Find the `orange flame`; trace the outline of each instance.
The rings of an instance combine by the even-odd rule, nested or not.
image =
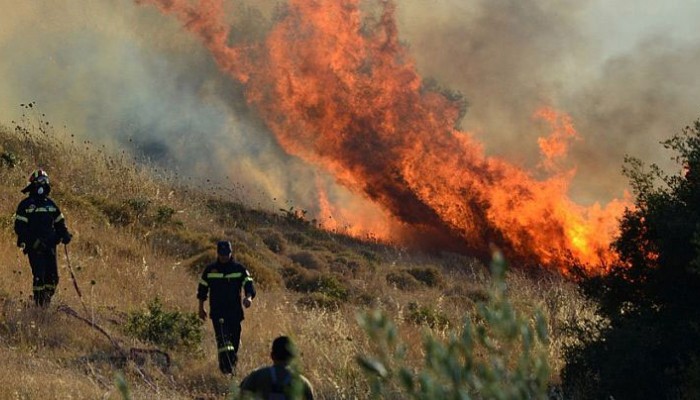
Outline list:
[[[548,171],[555,171],[557,162],[566,156],[568,151],[570,141],[580,138],[574,127],[571,119],[568,115],[558,112],[552,108],[545,107],[536,111],[534,117],[545,121],[549,123],[552,130],[548,138],[539,138],[538,143],[541,152],[544,157],[541,165]]]
[[[323,184],[317,179],[317,190],[319,194],[319,206],[320,210],[318,224],[326,230],[363,239],[378,240],[389,242],[394,241],[394,232],[400,230],[399,225],[379,208],[375,208],[346,199],[341,200],[342,206],[331,200]]]
[[[459,105],[442,94],[425,88],[407,51],[399,42],[394,16],[394,1],[381,1],[381,15],[375,20],[363,17],[358,0],[292,0],[263,43],[228,45],[229,27],[224,24],[222,0],[201,0],[192,6],[188,0],[143,0],[180,19],[186,29],[198,35],[223,70],[245,85],[249,102],[257,109],[286,151],[325,168],[342,184],[378,204],[411,232],[413,240],[430,240],[432,244],[487,257],[491,244],[501,247],[512,262],[544,265],[565,271],[572,262],[583,264],[591,273],[600,272],[617,259],[608,246],[617,231],[617,218],[627,205],[627,201],[613,201],[604,208],[597,205],[587,208],[574,204],[566,194],[573,170],[539,181],[529,173],[500,159],[486,156],[480,144],[467,133],[456,130],[460,113]],[[543,109],[535,115],[553,124],[554,134],[538,142],[545,159],[542,165],[551,170],[566,153],[568,141],[577,137],[570,118],[551,109]],[[326,210],[332,209],[326,199],[321,198]]]

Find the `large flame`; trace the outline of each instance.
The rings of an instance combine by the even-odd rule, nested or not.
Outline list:
[[[492,243],[503,248],[512,261],[554,267],[565,271],[574,262],[593,272],[600,272],[616,260],[608,246],[617,231],[617,220],[628,203],[616,200],[605,206],[581,207],[567,198],[568,185],[574,171],[558,171],[557,162],[565,155],[570,141],[578,137],[568,116],[546,107],[535,114],[552,125],[552,134],[538,142],[544,157],[542,165],[552,176],[537,180],[532,174],[501,159],[486,156],[480,144],[468,133],[459,131],[460,104],[444,95],[425,87],[407,50],[399,43],[393,1],[382,1],[377,19],[364,18],[357,0],[291,0],[264,42],[235,45],[228,44],[230,29],[224,22],[223,0],[201,0],[195,5],[186,0],[143,0],[178,18],[188,30],[198,35],[223,70],[245,85],[249,102],[257,109],[286,151],[325,168],[342,184],[378,204],[419,238],[428,238],[446,247],[486,256]],[[324,196],[320,201],[327,211],[332,208]]]

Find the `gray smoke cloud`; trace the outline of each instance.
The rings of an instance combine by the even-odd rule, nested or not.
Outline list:
[[[0,76],[4,77],[0,87],[0,121],[7,125],[21,113],[19,104],[33,101],[54,125],[65,126],[69,132],[131,151],[134,155],[165,166],[183,176],[189,176],[238,188],[238,196],[253,202],[273,199],[298,205],[310,199],[309,190],[319,172],[283,152],[261,123],[249,111],[239,85],[220,73],[208,52],[175,21],[162,16],[150,7],[139,7],[131,1],[115,0],[90,1],[62,0],[19,2],[0,0]]]
[[[535,0],[448,0],[436,1],[404,0],[400,5],[402,36],[408,40],[422,75],[434,77],[444,85],[461,91],[469,101],[470,108],[462,124],[463,129],[473,131],[484,143],[488,154],[499,154],[520,165],[534,167],[538,158],[537,138],[545,132],[532,122],[532,115],[538,107],[549,105],[570,114],[582,140],[574,143],[570,157],[572,167],[577,165],[577,175],[572,184],[571,193],[574,199],[586,204],[618,197],[628,185],[621,172],[624,155],[628,154],[670,169],[672,165],[659,142],[679,132],[686,125],[700,117],[700,103],[697,96],[700,85],[696,75],[700,64],[700,34],[694,27],[700,14],[700,3],[677,0],[661,2],[651,0],[589,1]]]
[[[700,37],[687,27],[700,16],[700,6],[683,0],[667,0],[662,7],[651,0],[585,1],[535,0],[399,0],[397,15],[401,38],[408,44],[422,74],[465,94],[471,106],[461,126],[483,141],[488,154],[498,155],[525,167],[535,167],[538,154],[536,139],[547,131],[531,119],[538,107],[548,105],[570,113],[583,140],[573,145],[571,164],[579,167],[572,189],[574,198],[585,203],[619,197],[627,186],[619,171],[625,154],[636,155],[646,161],[663,163],[667,158],[656,144],[698,117],[699,80],[693,78],[700,65]],[[21,2],[0,0],[0,123],[7,123],[21,112],[17,104],[33,100],[55,125],[65,125],[69,131],[123,148],[191,176],[213,178],[247,188],[245,196],[277,206],[281,203],[315,208],[319,182],[334,200],[359,204],[364,203],[317,169],[285,154],[245,102],[240,85],[218,71],[210,55],[174,19],[160,15],[154,8],[135,5],[131,0],[54,0]],[[260,37],[270,25],[277,1],[227,1],[236,40]]]

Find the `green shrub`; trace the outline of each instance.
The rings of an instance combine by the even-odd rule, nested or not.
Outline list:
[[[322,293],[311,293],[300,298],[296,303],[303,308],[311,310],[317,310],[319,309],[329,311],[337,311],[340,307],[340,303],[338,299],[334,298]]]
[[[414,276],[410,274],[405,271],[392,271],[387,274],[386,277],[387,282],[392,285],[401,290],[407,291],[411,291],[415,290],[420,287],[420,283]]]
[[[594,320],[582,326],[575,325],[578,340],[566,349],[566,365],[562,371],[562,386],[567,398],[646,398],[661,399],[694,398],[692,387],[697,388],[697,356],[700,351],[700,206],[700,118],[662,145],[676,154],[670,158],[678,164],[670,176],[655,164],[648,166],[638,159],[627,156],[623,170],[635,195],[634,207],[628,207],[619,221],[619,233],[612,246],[620,259],[604,276],[584,276],[579,282],[585,294],[598,305],[598,316],[607,323],[601,326]]]
[[[442,330],[447,329],[450,325],[449,319],[443,314],[429,307],[419,305],[419,304],[411,301],[408,305],[408,312],[405,319],[417,325],[426,325],[434,329],[438,329]]]
[[[423,268],[409,268],[406,272],[411,275],[417,280],[421,282],[429,287],[442,287],[444,284],[444,280],[440,271],[435,267],[427,267]]]
[[[358,361],[365,372],[369,375],[372,395],[376,398],[448,399],[546,399],[549,370],[547,362],[547,327],[543,316],[539,313],[534,317],[518,315],[507,297],[504,275],[505,266],[501,254],[495,254],[492,266],[494,279],[489,302],[480,304],[477,310],[478,325],[466,320],[461,331],[452,332],[446,340],[439,340],[429,332],[425,333],[422,352],[425,354],[423,364],[414,369],[407,365],[408,348],[399,338],[396,325],[381,311],[360,315],[358,319],[374,347],[373,355],[359,355]]]
[[[147,215],[150,205],[151,201],[147,199],[143,198],[131,198],[124,202],[125,206],[129,208],[133,213],[136,219],[140,219]]]
[[[184,313],[177,311],[164,311],[162,301],[157,297],[149,303],[145,311],[141,310],[130,312],[124,329],[126,333],[140,340],[146,341],[168,349],[181,348],[192,349],[198,346],[202,338],[202,322],[195,313]]]
[[[156,211],[155,220],[156,224],[166,224],[172,221],[172,218],[176,211],[172,208],[167,206],[159,206]]]
[[[320,273],[316,271],[309,271],[292,265],[283,268],[283,278],[287,288],[298,292],[307,293],[317,292],[345,302],[348,298],[348,289],[333,275],[326,273]]]
[[[10,151],[3,151],[0,155],[0,165],[5,166],[9,168],[14,168],[19,162],[19,157],[14,153]]]
[[[318,280],[318,287],[317,291],[321,293],[325,294],[330,297],[343,301],[347,300],[348,296],[348,291],[346,287],[335,276],[328,274],[320,274]]]

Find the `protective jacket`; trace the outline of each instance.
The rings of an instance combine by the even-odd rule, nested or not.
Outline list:
[[[56,204],[48,197],[33,193],[19,203],[15,216],[14,229],[17,236],[17,246],[25,248],[25,252],[46,252],[51,251],[62,241],[66,242],[70,240],[70,236],[66,227],[64,217]]]
[[[245,295],[254,298],[256,293],[251,276],[244,266],[231,259],[225,263],[219,263],[218,261],[207,266],[203,272],[200,279],[197,292],[197,299],[204,301],[209,297],[210,313],[211,319],[217,319],[221,317],[228,317],[232,316],[241,320],[245,319],[242,304],[241,292],[244,291]]]
[[[255,398],[270,399],[293,399],[314,400],[314,395],[312,386],[308,379],[302,375],[294,375],[288,366],[277,365],[256,369],[241,381],[240,388],[244,393],[256,396]]]

